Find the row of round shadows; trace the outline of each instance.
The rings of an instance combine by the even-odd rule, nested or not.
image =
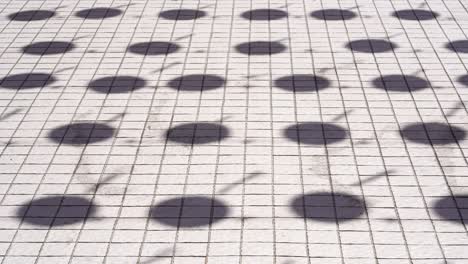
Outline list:
[[[402,128],[400,132],[402,137],[412,142],[428,145],[444,145],[458,143],[458,141],[466,139],[466,132],[462,127],[435,122],[428,122],[426,123],[416,123],[410,124]],[[294,142],[306,145],[327,145],[336,143],[344,140],[348,137],[348,133],[344,128],[330,123],[314,122],[303,122],[289,126],[283,132],[283,136]],[[173,127],[167,130],[165,136],[168,141],[186,145],[195,145],[215,143],[231,137],[230,130],[225,126],[217,123],[201,122],[196,123],[184,123]],[[60,144],[73,145],[83,145],[95,143],[103,141],[114,136],[115,132],[114,128],[105,123],[73,123],[56,128],[50,131],[48,137],[52,140]]]
[[[240,17],[251,20],[276,20],[286,18],[289,14],[283,10],[275,9],[257,9],[243,12]],[[194,20],[204,17],[208,14],[203,10],[191,9],[175,9],[161,12],[159,16],[165,19],[174,20]],[[331,21],[336,20],[347,20],[355,18],[357,15],[352,11],[344,9],[324,9],[311,12],[309,16],[322,20],[327,20]],[[439,15],[436,13],[431,11],[420,9],[407,9],[393,12],[392,15],[400,19],[407,20],[429,20],[437,18]],[[103,19],[118,16],[123,12],[119,9],[113,8],[93,8],[80,11],[76,13],[76,16],[85,19]],[[55,11],[39,10],[31,10],[27,11],[23,11],[11,14],[9,18],[16,21],[33,21],[49,19],[55,15]]]
[[[111,94],[128,93],[145,87],[149,87],[144,79],[138,77],[126,76],[110,76],[97,79],[92,81],[88,84],[88,88],[100,93]],[[331,87],[331,82],[326,78],[310,74],[295,74],[279,78],[274,81],[274,86],[284,90],[296,93],[307,92],[314,92]],[[181,91],[201,92],[220,88],[224,87],[226,82],[224,78],[216,75],[202,74],[194,74],[178,77],[168,82],[167,86],[173,89]],[[430,82],[420,77],[409,75],[385,75],[371,81],[374,87],[388,91],[403,92],[412,92],[432,87]],[[44,73],[31,73],[29,74],[18,74],[8,76],[0,80],[0,87],[21,90],[46,87],[51,85],[58,80],[52,75]],[[457,80],[468,87],[468,74]]]

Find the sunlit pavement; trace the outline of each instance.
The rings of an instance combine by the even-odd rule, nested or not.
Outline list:
[[[468,2],[461,0],[388,0],[244,1],[240,0],[166,1],[1,0],[0,13],[0,264],[154,264],[468,264],[467,220],[468,216],[468,131],[468,113],[464,102],[468,100]]]

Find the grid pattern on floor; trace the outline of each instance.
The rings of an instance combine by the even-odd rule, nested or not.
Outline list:
[[[468,2],[461,0],[359,0],[309,1],[263,0],[258,1],[222,0],[179,1],[123,0],[2,0],[0,10],[0,264],[102,263],[317,264],[459,264],[467,262],[468,176],[467,146],[468,112],[464,103],[468,93]]]

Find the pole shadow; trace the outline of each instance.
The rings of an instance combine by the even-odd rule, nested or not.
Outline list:
[[[9,15],[8,16],[9,19],[13,21],[22,21],[26,22],[31,21],[36,21],[45,20],[51,18],[56,15],[56,12],[47,10],[28,10],[26,11],[22,11],[13,13]]]
[[[75,48],[74,44],[70,42],[60,41],[46,41],[44,42],[36,42],[26,46],[22,48],[23,53],[27,54],[38,55],[49,55],[62,54],[70,51],[74,49]]]
[[[298,216],[316,221],[327,222],[344,222],[359,218],[364,215],[366,210],[363,200],[356,196],[344,193],[314,192],[298,196],[292,201],[291,206],[293,210]]]
[[[285,137],[289,138],[291,140],[302,144],[313,145],[321,145],[332,144],[343,140],[347,138],[347,132],[342,128],[336,125],[332,124],[317,122],[306,122],[293,125],[289,127],[283,132]]]
[[[166,135],[167,140],[170,141],[189,145],[194,144],[194,145],[211,143],[218,142],[230,136],[230,133],[228,128],[222,125],[213,123],[200,122],[198,123],[189,123],[178,125],[167,130]]]
[[[319,90],[324,89],[330,86],[330,81],[323,77],[318,76],[309,74],[296,74],[282,77],[276,80],[275,81],[275,86],[284,90],[295,92],[315,92]]]
[[[74,123],[67,125],[61,126],[50,131],[47,137],[58,144],[75,145],[83,145],[95,143],[100,142],[112,137],[114,134],[114,128],[102,123]]]
[[[322,9],[324,10],[319,10],[311,12],[310,16],[321,20],[332,21],[349,20],[355,18],[356,16],[357,15],[353,12],[348,10],[338,9]]]
[[[165,19],[172,20],[195,20],[206,16],[207,14],[206,12],[202,10],[190,9],[172,9],[174,10],[169,10],[161,12],[159,16]]]
[[[382,89],[389,91],[402,92],[412,92],[424,89],[430,87],[430,83],[426,80],[416,76],[408,75],[385,75],[375,79],[372,81],[373,85],[377,88]]]
[[[122,14],[122,12],[120,9],[99,7],[100,8],[92,8],[79,11],[75,13],[76,16],[85,19],[104,19],[118,16]]]
[[[169,42],[140,42],[142,43],[131,44],[133,45],[129,46],[127,50],[132,53],[143,55],[165,55],[176,52],[180,47],[176,44]]]
[[[225,83],[225,81],[223,78],[216,75],[202,74],[194,74],[190,75],[185,75],[174,79],[168,82],[168,87],[178,90],[183,91],[191,91],[195,92],[211,90],[223,87]]]
[[[50,228],[57,227],[61,227],[82,222],[84,222],[88,217],[92,217],[95,213],[96,209],[92,201],[83,197],[67,195],[59,195],[55,196],[48,196],[32,200],[28,203],[21,206],[16,213],[18,218],[23,218],[23,223],[27,223],[36,226],[47,226]]]
[[[361,52],[366,53],[379,53],[388,52],[398,48],[398,46],[392,42],[380,39],[364,39],[360,40],[357,40],[349,42],[346,46],[349,49],[353,51]]]
[[[432,122],[426,123],[416,123],[405,126],[400,132],[403,138],[413,142],[420,143],[428,145],[444,145],[456,143],[461,140],[464,140],[466,137],[466,131],[462,128],[455,126],[449,125],[444,123]]]
[[[24,73],[22,74],[8,75],[0,80],[0,87],[9,89],[26,90],[26,89],[41,88],[49,85],[57,81],[54,76],[50,74],[42,73]]]
[[[98,79],[92,81],[88,84],[88,88],[89,88],[99,93],[110,94],[115,94],[126,93],[134,91],[145,87],[146,83],[144,79],[138,77],[126,76],[109,76],[111,77],[106,77]]]
[[[242,13],[240,17],[250,20],[256,20],[263,21],[278,20],[284,18],[288,16],[287,12],[277,9],[253,9],[255,10],[250,10]]]
[[[186,228],[207,226],[226,218],[230,210],[224,203],[216,199],[200,196],[184,196],[180,197],[177,197],[166,200],[156,205],[150,209],[150,216],[152,220],[156,221],[169,226]]]

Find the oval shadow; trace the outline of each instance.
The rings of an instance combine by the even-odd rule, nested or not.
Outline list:
[[[138,43],[130,45],[127,50],[130,52],[142,55],[165,55],[176,52],[179,48],[180,47],[176,44],[169,42],[141,42],[143,43]]]
[[[432,122],[426,123],[417,123],[408,125],[401,129],[401,133],[402,137],[408,140],[419,143],[431,145],[444,145],[448,144],[455,143],[466,138],[466,131],[462,128],[456,126],[452,126],[444,123]]]
[[[321,145],[330,144],[341,141],[347,138],[347,132],[342,128],[336,125],[332,124],[317,122],[306,122],[289,126],[284,132],[284,136],[288,138],[293,141],[303,144],[312,145]]]
[[[22,74],[9,75],[0,80],[0,87],[10,89],[24,89],[41,88],[49,85],[57,81],[54,76],[50,74],[42,73],[25,73]]]
[[[216,89],[224,86],[225,81],[223,78],[216,75],[192,74],[194,75],[185,75],[174,79],[168,82],[168,87],[178,90],[185,91],[203,91]]]
[[[276,20],[284,18],[288,16],[287,12],[277,9],[255,9],[253,10],[247,11],[242,13],[241,16],[242,17],[249,20],[259,20],[263,21]]]
[[[330,86],[330,82],[326,78],[314,75],[308,74],[294,74],[296,75],[291,75],[280,78],[275,81],[275,86],[280,88],[286,90],[294,92],[312,92],[320,90],[326,88]]]
[[[94,216],[96,209],[93,203],[86,198],[68,195],[59,196],[49,196],[33,200],[28,203],[21,206],[16,213],[19,218],[23,218],[23,222],[37,226],[61,227],[64,226],[84,222],[89,217]]]
[[[445,45],[446,48],[454,52],[461,53],[468,53],[468,40],[460,40],[456,41],[450,42]]]
[[[311,16],[317,19],[331,21],[348,20],[352,19],[356,17],[356,14],[353,12],[348,10],[338,9],[322,9],[324,10],[319,10],[311,12]]]
[[[329,222],[343,222],[360,218],[361,215],[365,214],[366,209],[363,200],[356,196],[344,193],[316,192],[298,196],[292,201],[291,206],[293,210],[298,216],[316,221]]]
[[[386,90],[390,91],[403,92],[411,92],[421,90],[430,87],[430,83],[426,80],[416,76],[408,75],[385,75],[375,79],[372,81],[373,85],[377,88]]]
[[[150,211],[151,219],[169,226],[176,227],[187,227],[185,228],[207,226],[226,218],[230,210],[224,203],[216,199],[200,196],[185,196],[183,197],[178,197],[166,200],[152,207]]]
[[[391,42],[385,40],[379,39],[363,39],[361,40],[357,40],[349,42],[346,46],[349,49],[353,51],[368,53],[381,53],[391,51],[399,47],[395,44]]]
[[[235,47],[238,52],[243,54],[250,55],[270,55],[280,53],[286,50],[286,46],[280,43],[281,42],[258,41],[253,41],[255,42],[248,42],[239,44]]]
[[[26,46],[22,48],[23,52],[27,54],[38,55],[49,55],[62,54],[71,51],[75,47],[73,43],[69,42],[61,41],[49,41],[51,42],[45,41],[47,42],[36,42]]]
[[[461,76],[456,80],[460,83],[468,87],[468,74],[466,75]]]
[[[436,19],[439,15],[438,13],[426,10],[420,9],[407,9],[405,10],[399,10],[392,13],[393,16],[400,19],[405,20],[410,20],[419,21]]]
[[[146,82],[143,78],[128,76],[112,76],[110,77],[106,77],[94,80],[89,83],[88,87],[93,90],[100,93],[112,94],[119,93],[126,93],[143,88],[146,84]]]
[[[432,209],[435,213],[443,219],[448,221],[452,221],[460,223],[468,216],[468,195],[456,195],[454,196],[448,196],[442,197],[435,202]]]
[[[114,128],[106,124],[98,123],[72,123],[74,124],[64,125],[49,131],[48,138],[57,143],[61,144],[74,145],[83,145],[90,144],[106,140],[114,135]]]
[[[34,21],[45,20],[55,16],[56,12],[47,10],[30,10],[26,11],[22,11],[13,13],[9,15],[8,16],[9,19],[13,21]]]
[[[218,142],[228,137],[230,133],[228,128],[224,126],[219,124],[203,122],[197,123],[189,123],[178,125],[167,130],[166,135],[167,140],[170,141],[189,145],[194,144],[204,144]]]
[[[193,20],[201,18],[206,16],[207,14],[206,12],[202,10],[190,9],[172,9],[174,10],[169,10],[161,12],[159,15],[161,17],[170,20]]]
[[[104,19],[118,16],[122,14],[122,12],[120,9],[112,8],[106,8],[100,7],[102,8],[92,8],[79,11],[75,13],[76,16],[85,19]]]

